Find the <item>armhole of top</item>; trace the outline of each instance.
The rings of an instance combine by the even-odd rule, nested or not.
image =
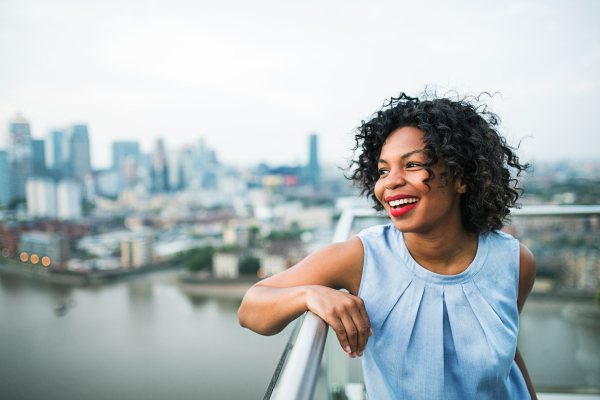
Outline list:
[[[361,278],[359,286],[359,290],[357,294],[357,297],[361,297],[362,292],[363,290],[366,272],[367,262],[366,264],[367,256],[367,246],[365,245],[364,238],[359,234],[354,235],[356,236],[354,237],[358,237],[363,247],[363,255],[364,253],[363,260]]]

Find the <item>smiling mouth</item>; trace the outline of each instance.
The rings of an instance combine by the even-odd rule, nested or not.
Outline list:
[[[402,208],[415,203],[419,201],[419,198],[418,198],[412,197],[414,198],[406,198],[388,201],[389,207],[395,210],[398,210]]]

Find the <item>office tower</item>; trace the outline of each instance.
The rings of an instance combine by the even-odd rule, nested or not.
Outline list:
[[[47,176],[47,171],[45,157],[45,142],[42,140],[32,140],[32,155],[33,153],[32,162],[32,174],[36,176]]]
[[[46,151],[46,164],[48,169],[55,170],[59,170],[62,157],[62,143],[64,134],[64,130],[55,130],[50,131],[46,139],[45,147]]]
[[[169,188],[174,191],[184,188],[184,176],[183,165],[185,148],[179,150],[169,150],[166,154],[167,158],[168,172],[168,176]]]
[[[318,161],[318,155],[317,136],[316,134],[312,134],[309,141],[310,149],[308,169],[308,181],[315,189],[319,188],[320,184],[320,169]]]
[[[30,127],[28,121],[18,114],[9,122],[8,152],[7,151],[10,174],[10,195],[11,199],[22,200],[26,199],[26,181],[32,175],[33,165],[32,159],[33,153],[31,140]]]
[[[181,150],[180,155],[181,158],[179,162],[181,169],[181,177],[180,182],[182,188],[189,188],[193,187],[192,182],[193,182],[194,172],[193,160],[192,149],[192,145],[185,145],[183,149]]]
[[[114,142],[112,148],[113,146],[113,169],[121,170],[124,162],[127,158],[136,157],[140,154],[138,142],[126,142]]]
[[[28,214],[33,217],[48,218],[56,218],[57,214],[56,193],[56,189],[54,181],[50,178],[46,177],[32,177],[27,180],[26,187],[26,197]]]
[[[136,185],[144,188],[148,192],[152,191],[152,187],[153,183],[152,180],[153,176],[152,169],[152,162],[153,156],[149,154],[140,154],[135,161],[135,173]]]
[[[159,193],[164,192],[169,190],[169,184],[168,167],[164,145],[163,140],[159,138],[156,143],[156,148],[152,156],[152,166],[151,171],[153,192]]]
[[[10,203],[10,172],[8,160],[8,152],[0,150],[0,208],[6,208]]]
[[[59,182],[56,189],[57,207],[57,215],[60,220],[74,220],[82,218],[82,193],[80,184],[73,180],[66,179]]]
[[[217,185],[216,180],[217,165],[218,165],[215,152],[206,146],[203,139],[199,139],[196,143],[191,146],[191,151],[193,174],[191,178],[191,186],[193,187],[216,188]]]
[[[72,177],[82,181],[85,175],[91,171],[90,158],[90,151],[87,125],[73,125],[66,130],[63,137],[61,149],[62,169],[64,177]]]

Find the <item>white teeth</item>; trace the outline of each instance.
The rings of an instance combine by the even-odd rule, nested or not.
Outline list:
[[[418,201],[418,198],[403,198],[405,199],[401,199],[392,201],[389,202],[389,205],[394,207],[399,205],[413,203]]]

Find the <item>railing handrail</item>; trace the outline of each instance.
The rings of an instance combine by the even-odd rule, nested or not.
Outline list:
[[[281,382],[277,385],[274,400],[311,400],[313,397],[326,340],[328,325],[319,317],[310,311],[308,311],[305,316],[301,327],[282,375]]]
[[[511,210],[511,216],[569,216],[600,215],[600,205],[528,205],[518,209]]]

